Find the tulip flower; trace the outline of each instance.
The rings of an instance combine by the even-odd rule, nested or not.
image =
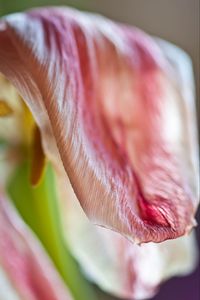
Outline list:
[[[190,272],[196,263],[195,241],[190,232],[195,223],[194,217],[198,203],[198,164],[193,82],[190,60],[184,52],[171,44],[151,37],[138,29],[110,21],[102,17],[65,8],[42,8],[23,13],[14,14],[1,19],[0,24],[0,116],[0,135],[3,157],[0,185],[0,213],[1,217],[0,238],[2,277],[19,297],[31,299],[96,299],[96,293],[85,279],[83,274],[103,289],[118,296],[134,299],[143,299],[154,295],[160,282],[174,275]],[[76,258],[83,271],[73,259]]]

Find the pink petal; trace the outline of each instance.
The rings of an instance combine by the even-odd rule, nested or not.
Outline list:
[[[61,203],[60,213],[63,220],[63,227],[67,244],[71,249],[71,251],[89,278],[103,290],[124,299],[148,299],[154,296],[157,292],[161,283],[171,277],[185,275],[193,271],[197,264],[197,247],[194,235],[190,235],[160,243],[151,243],[143,244],[139,246],[132,243],[119,234],[101,227],[92,225],[83,212],[69,183],[66,186],[67,178],[59,176],[58,179]]]
[[[12,284],[21,298],[31,300],[61,300],[59,299],[67,300],[72,299],[62,280],[57,273],[53,264],[46,255],[44,250],[32,232],[28,229],[9,202],[5,198],[1,192],[0,197],[0,265],[6,272]]]
[[[150,241],[159,242],[183,235],[189,231],[194,224],[194,215],[197,205],[197,197],[194,192],[195,178],[189,178],[188,172],[192,167],[189,159],[182,156],[182,139],[187,150],[195,148],[196,141],[185,135],[185,130],[190,128],[190,122],[194,122],[193,118],[188,118],[187,94],[182,94],[183,88],[175,71],[156,42],[139,30],[114,23],[103,18],[63,8],[59,9],[52,8],[32,11],[25,14],[10,15],[1,22],[0,41],[0,70],[18,89],[33,113],[46,139],[47,152],[54,156],[47,139],[53,140],[51,129],[55,138],[60,155],[77,197],[86,214],[97,224],[111,228],[140,243]],[[172,133],[167,130],[172,121],[177,126]]]

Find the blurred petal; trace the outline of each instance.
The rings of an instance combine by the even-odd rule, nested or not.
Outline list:
[[[168,137],[172,139],[174,150],[182,163],[180,167],[185,175],[186,180],[189,184],[193,196],[199,199],[199,186],[198,182],[199,174],[199,152],[197,140],[198,133],[197,131],[196,108],[194,96],[195,92],[194,82],[192,66],[192,62],[188,55],[178,47],[163,40],[156,39],[170,65],[169,76],[173,78],[176,90],[179,95],[176,102],[171,100],[165,111],[166,113],[166,132],[168,133]],[[177,117],[178,111],[180,111],[182,124],[179,126]],[[182,126],[182,131],[178,132],[181,128]]]
[[[0,268],[0,299],[7,300],[20,300],[19,295],[18,296],[17,292],[10,282],[7,276],[7,275],[1,267]]]
[[[33,234],[22,221],[15,210],[12,208],[10,203],[5,198],[1,192],[0,197],[0,254],[1,252],[0,261],[0,280],[7,284],[3,288],[4,292],[8,287],[8,291],[6,292],[7,298],[0,298],[8,300],[20,299],[39,300],[37,299],[50,300],[71,299],[66,287],[57,273],[52,263],[46,255],[42,247]],[[13,287],[13,291],[11,287],[10,283]],[[3,274],[5,270],[6,275]],[[10,292],[10,299],[8,296]]]
[[[182,86],[177,78],[177,73],[171,66],[162,50],[155,41],[140,31],[126,26],[116,24],[101,17],[77,12],[73,10],[52,8],[32,11],[25,14],[16,14],[3,19],[0,25],[0,71],[15,85],[30,108],[43,134],[46,151],[52,157],[56,152],[54,137],[63,163],[77,197],[86,214],[97,224],[111,228],[140,243],[151,241],[159,242],[183,235],[189,231],[194,224],[194,215],[197,205],[197,197],[195,193],[196,178],[187,170],[191,152],[187,153],[187,158],[179,154],[183,147],[180,141],[184,140],[187,150],[195,147],[196,140],[185,137],[185,127],[189,128],[188,122],[194,123],[194,118],[190,119],[185,111],[188,94],[182,93]],[[171,128],[170,123],[176,127]]]
[[[57,196],[53,170],[50,164],[47,164],[42,178],[40,182],[37,186],[32,187],[29,178],[29,174],[31,167],[27,161],[23,161],[16,169],[8,183],[7,190],[10,197],[21,216],[26,223],[33,231],[42,244],[54,264],[54,266],[62,277],[64,282],[68,288],[74,300],[87,300],[89,299],[96,300],[96,295],[95,291],[89,282],[84,277],[77,263],[72,256],[70,251],[68,245],[64,243],[62,228],[60,222],[60,217],[58,209],[58,200]]]
[[[181,275],[185,275],[193,271],[197,263],[197,247],[194,236],[191,234],[187,236],[157,244],[158,243],[150,243],[139,246],[130,242],[119,234],[101,227],[94,226],[87,218],[84,214],[68,181],[68,185],[66,189],[67,178],[61,181],[59,177],[58,180],[60,189],[61,208],[60,212],[63,217],[63,224],[66,241],[75,257],[81,265],[87,276],[99,286],[103,290],[122,298],[131,299],[146,299],[154,296],[157,291],[160,284],[165,280],[173,276]],[[68,201],[64,201],[67,197]]]
[[[0,74],[0,99],[5,101],[6,103],[14,113],[12,115],[5,117],[4,118],[0,117],[0,139],[3,140],[7,140],[8,143],[12,145],[16,145],[22,141],[22,130],[19,129],[21,129],[20,122],[22,115],[21,103],[20,100],[19,95],[14,87]]]

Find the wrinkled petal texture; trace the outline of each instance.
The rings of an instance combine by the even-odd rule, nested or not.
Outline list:
[[[47,136],[53,134],[64,166],[77,197],[85,212],[94,223],[110,228],[123,234],[139,243],[152,241],[157,242],[178,237],[188,232],[194,224],[194,215],[197,206],[195,165],[197,165],[196,142],[194,137],[195,120],[188,93],[184,92],[187,86],[191,89],[191,82],[182,82],[183,78],[174,69],[174,62],[170,61],[159,43],[137,29],[117,24],[101,17],[63,8],[52,8],[32,11],[24,14],[11,15],[2,20],[0,24],[0,70],[17,88],[31,110],[46,139],[46,148],[48,148]]]
[[[106,229],[92,224],[85,215],[78,202],[70,184],[68,179],[64,175],[60,176],[64,171],[58,175],[58,183],[60,194],[60,212],[63,219],[63,226],[66,240],[73,254],[89,278],[102,289],[124,299],[148,299],[154,296],[163,281],[174,276],[186,275],[193,271],[197,263],[197,245],[193,234],[160,243],[150,243],[139,245],[134,244],[118,233]],[[70,201],[65,201],[66,197]]]
[[[40,300],[38,299],[49,300],[59,300],[61,299],[68,300],[72,299],[62,280],[57,273],[52,263],[46,255],[41,245],[33,234],[22,221],[17,213],[6,198],[5,198],[1,192],[0,199],[0,266],[2,269],[0,279],[4,278],[4,283],[5,281],[3,270],[7,273],[7,291],[5,297],[1,299],[10,300],[15,299],[13,295],[18,299]],[[14,294],[11,293],[12,289],[11,284],[13,287]],[[6,286],[4,285],[3,289],[6,290]]]

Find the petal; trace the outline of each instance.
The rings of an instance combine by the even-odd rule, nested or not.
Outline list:
[[[0,266],[0,299],[9,300],[20,300],[19,296],[14,288],[11,284],[6,274],[2,268]]]
[[[0,260],[0,268],[5,271],[8,277],[8,278],[2,275],[1,278],[4,278],[4,282],[6,282],[10,293],[9,280],[20,299],[38,300],[39,299],[49,300],[72,299],[68,291],[61,279],[55,270],[55,268],[52,263],[46,255],[41,245],[33,234],[22,221],[15,210],[1,192],[0,197],[0,251],[1,255]],[[11,298],[5,298],[8,299],[16,299],[12,296]],[[4,271],[0,272],[4,275]]]
[[[73,10],[52,8],[32,11],[25,14],[14,14],[2,20],[0,35],[0,71],[15,85],[30,108],[43,134],[46,151],[50,158],[59,161],[60,156],[77,197],[85,212],[94,223],[111,228],[140,243],[150,241],[159,242],[186,234],[194,224],[194,215],[197,205],[197,197],[193,191],[197,180],[188,169],[191,152],[187,152],[187,158],[179,153],[184,154],[182,142],[184,139],[186,150],[195,148],[196,141],[185,135],[185,128],[189,128],[188,122],[194,123],[194,118],[188,120],[188,93],[183,93],[181,78],[177,79],[180,70],[175,71],[164,50],[155,41],[139,30],[114,23],[98,16],[81,13]],[[191,83],[186,81],[186,86],[190,89]],[[54,137],[60,154],[57,154]],[[174,129],[168,124],[174,124]]]
[[[158,290],[160,284],[165,280],[173,276],[185,275],[193,271],[197,264],[197,246],[194,235],[187,236],[157,244],[153,243],[143,244],[140,246],[132,243],[117,233],[107,229],[95,226],[90,222],[84,214],[78,202],[68,179],[63,175],[58,177],[58,185],[60,193],[60,210],[63,220],[63,226],[67,243],[70,247],[73,254],[82,267],[88,277],[103,290],[121,298],[132,299],[148,299],[154,296]]]

